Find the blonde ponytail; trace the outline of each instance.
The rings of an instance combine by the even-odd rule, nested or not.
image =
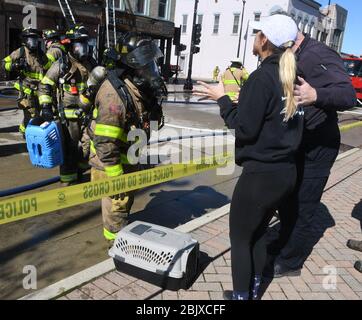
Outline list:
[[[297,109],[297,105],[293,95],[294,89],[294,85],[296,78],[297,65],[296,61],[295,56],[289,45],[288,47],[281,56],[279,64],[279,71],[280,79],[282,84],[284,95],[286,99],[286,105],[282,113],[285,114],[284,122],[286,122],[293,117]]]

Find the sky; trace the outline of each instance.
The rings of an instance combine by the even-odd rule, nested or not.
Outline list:
[[[344,39],[343,43],[342,52],[352,54],[358,55],[362,55],[362,34],[361,36],[362,28],[362,21],[361,17],[362,9],[362,0],[331,0],[331,4],[335,3],[343,7],[348,10],[348,14],[346,27]],[[328,5],[328,0],[315,0],[323,6]]]

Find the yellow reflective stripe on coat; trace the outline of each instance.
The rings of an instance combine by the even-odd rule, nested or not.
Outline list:
[[[128,141],[127,136],[122,128],[118,127],[100,124],[96,124],[95,133],[95,135],[99,136],[108,137],[120,140],[127,143]]]
[[[96,149],[93,141],[91,139],[90,144],[90,151],[94,154],[96,154]]]
[[[235,80],[223,80],[223,83],[226,85],[235,85],[233,84],[239,85],[239,83]]]
[[[117,234],[115,233],[113,233],[104,228],[104,235],[105,239],[111,241],[116,240],[117,236]]]
[[[32,95],[33,94],[33,90],[24,86],[22,86],[22,89],[19,82],[15,82],[14,87],[16,89],[19,91],[21,91],[28,95]]]
[[[23,134],[25,134],[26,128],[23,124],[20,124],[19,127],[19,132]]]
[[[75,109],[64,109],[64,112],[67,119],[78,119],[78,115],[76,113],[77,110]]]
[[[104,168],[106,173],[108,177],[116,177],[122,175],[124,173],[122,164],[116,164],[118,165],[110,166],[105,166]]]
[[[5,57],[3,61],[5,62],[5,70],[8,72],[12,71],[11,70],[12,64],[12,60],[10,56],[6,56],[8,57]]]
[[[94,120],[97,119],[98,115],[98,108],[95,107],[93,111],[93,118]]]
[[[233,92],[228,92],[226,93],[229,97],[234,98],[236,98],[238,94],[239,93]]]
[[[27,77],[28,77],[34,80],[42,80],[44,77],[44,75],[40,73],[28,72],[24,72],[23,74]]]
[[[53,63],[57,60],[56,59],[52,54],[48,53],[46,55],[48,59],[51,63]]]
[[[79,98],[80,102],[84,105],[90,105],[91,102],[90,101],[85,95],[81,94]]]
[[[128,156],[125,154],[121,154],[120,160],[121,162],[121,164],[130,164],[129,159],[128,161]],[[93,154],[97,154],[95,146],[93,141],[91,139],[90,144],[90,150]]]
[[[46,54],[47,58],[48,58],[48,62],[44,65],[44,69],[46,70],[50,69],[50,68],[52,65],[56,60],[56,59],[53,55],[49,54]]]
[[[77,83],[76,85],[78,90],[81,91],[83,91],[86,87],[85,83]],[[63,87],[64,90],[68,92],[71,92],[71,85],[67,84],[64,84]]]
[[[73,182],[77,180],[78,179],[78,175],[77,173],[73,173],[75,174],[63,175],[60,176],[61,182]]]
[[[11,71],[12,64],[12,60],[10,56],[8,56],[4,58],[5,65],[5,69],[8,73],[9,72]]]
[[[46,76],[42,79],[41,83],[45,85],[55,86],[55,82]]]
[[[47,104],[51,104],[53,101],[52,97],[48,95],[42,95],[40,96],[39,97],[39,101],[40,105]]]

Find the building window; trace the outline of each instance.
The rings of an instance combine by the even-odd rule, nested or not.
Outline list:
[[[180,59],[179,68],[180,66],[180,70],[183,74],[184,72],[186,68],[185,69],[186,61],[186,57],[185,55],[181,55]]]
[[[122,3],[121,0],[115,0],[115,8],[118,9],[123,9]]]
[[[158,15],[160,18],[167,18],[168,14],[167,15],[168,11],[168,0],[159,0],[159,4]]]
[[[140,14],[146,14],[146,2],[148,1],[144,0],[137,0],[135,3],[135,13]]]
[[[296,23],[297,23],[298,29],[302,31],[302,17],[298,16]]]
[[[218,34],[219,30],[220,18],[220,14],[215,14],[214,17],[214,21],[213,34]]]
[[[312,37],[313,37],[314,31],[314,22],[312,22],[309,27],[308,34]]]
[[[203,24],[203,15],[201,14],[198,15],[197,23],[201,25]]]
[[[256,21],[260,21],[261,16],[261,12],[254,12],[254,20]],[[256,35],[259,30],[253,29],[252,32],[253,35]]]
[[[241,14],[234,14],[233,30],[232,33],[234,34],[238,34],[239,27],[240,15]]]
[[[182,24],[182,33],[186,33],[187,31],[187,25],[188,15],[183,15]]]

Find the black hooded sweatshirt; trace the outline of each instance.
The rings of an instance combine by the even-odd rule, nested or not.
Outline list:
[[[285,107],[285,100],[282,87],[279,76],[279,63],[280,55],[274,55],[269,56],[265,59],[257,70],[253,72],[245,84],[240,94],[238,105],[234,106],[228,96],[224,96],[217,101],[221,109],[221,115],[229,129],[235,129],[236,146],[235,154],[236,164],[244,166],[244,172],[261,172],[272,171],[281,169],[295,164],[295,155],[301,141],[303,130],[303,110],[299,108],[293,118],[286,122],[284,121],[284,115],[282,112]]]

